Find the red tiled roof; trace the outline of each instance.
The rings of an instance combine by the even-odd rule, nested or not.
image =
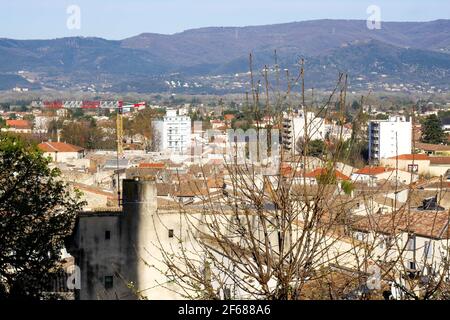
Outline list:
[[[229,121],[230,120],[234,119],[235,117],[235,115],[233,114],[225,114],[224,117],[224,119]]]
[[[435,144],[421,143],[416,143],[415,147],[418,149],[421,149],[427,151],[450,151],[450,146],[446,145]]]
[[[31,127],[30,123],[26,120],[6,120],[6,125],[10,127],[16,128],[20,128],[25,129],[31,128]]]
[[[306,174],[305,173],[305,177],[312,178],[317,178],[317,177],[327,173],[327,169],[323,168],[318,168],[313,171]],[[334,170],[335,177],[338,179],[343,180],[350,180],[350,178],[338,170]]]
[[[408,160],[429,160],[429,156],[425,154],[404,154],[402,155],[397,156],[399,157],[395,157],[395,156],[388,159]]]
[[[449,164],[450,166],[450,157],[429,157],[430,161],[430,164],[434,164],[441,165]]]
[[[105,196],[111,199],[114,199],[116,196],[113,192],[104,190],[100,188],[93,186],[83,184],[79,183],[72,183],[73,186],[78,189],[86,192],[93,193],[98,195]]]
[[[139,164],[139,168],[147,168],[160,169],[164,169],[165,167],[165,163],[164,163],[158,162],[160,163],[141,163]]]
[[[71,144],[59,142],[43,142],[38,145],[38,146],[41,151],[46,152],[79,152],[85,150],[82,148]]]
[[[391,171],[394,169],[390,169],[383,167],[366,167],[356,171],[356,174],[365,175],[377,175],[383,173],[387,171]]]
[[[364,231],[376,231],[382,233],[391,233],[400,231],[405,232],[412,232],[418,235],[438,239],[449,239],[450,235],[450,228],[448,228],[449,221],[448,212],[423,211],[419,212],[410,212],[406,210],[401,210],[393,213],[385,214],[371,215],[362,219],[357,221],[353,226],[354,229]]]

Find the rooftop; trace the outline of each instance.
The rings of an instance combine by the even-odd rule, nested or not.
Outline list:
[[[430,164],[441,165],[450,165],[450,157],[430,157]]]
[[[312,178],[317,178],[317,177],[322,175],[327,174],[327,169],[323,168],[318,168],[306,174],[305,173],[305,177]],[[340,180],[350,180],[350,178],[349,177],[338,170],[333,170],[335,177]]]
[[[23,129],[27,129],[31,128],[31,127],[30,123],[26,120],[6,120],[6,125],[10,127]]]
[[[390,159],[407,160],[429,160],[429,156],[425,154],[405,154],[401,155],[388,158]]]
[[[355,172],[356,174],[365,175],[377,175],[383,173],[387,171],[391,171],[394,169],[390,169],[383,167],[365,167]]]
[[[421,143],[417,142],[415,146],[418,150],[419,149],[426,151],[450,151],[450,146],[448,145],[435,144]]]
[[[43,142],[38,145],[38,148],[44,152],[80,152],[84,150],[83,148],[71,144],[60,142]]]
[[[381,233],[394,234],[400,232],[410,232],[420,236],[438,239],[449,239],[450,234],[448,229],[449,219],[448,212],[400,210],[399,211],[387,214],[379,214],[373,215],[363,218],[355,223],[353,226],[356,230],[360,230],[369,232],[372,231]]]

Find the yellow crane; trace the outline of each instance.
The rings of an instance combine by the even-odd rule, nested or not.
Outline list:
[[[132,108],[145,107],[146,103],[145,102],[133,103],[129,103],[125,105],[123,101],[43,101],[42,106],[52,109],[91,109],[117,109],[116,127],[117,149],[117,179],[118,201],[120,206],[121,193],[120,191],[119,160],[123,155],[124,151],[123,142],[124,138],[123,123],[123,116],[124,112],[129,112]]]

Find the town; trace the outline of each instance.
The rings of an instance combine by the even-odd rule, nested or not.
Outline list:
[[[254,285],[244,280],[252,266],[257,271],[261,263],[257,258],[249,268],[244,257],[232,258],[236,253],[227,251],[234,246],[253,254],[266,254],[265,259],[279,260],[283,250],[301,253],[305,257],[295,262],[297,268],[306,268],[308,276],[294,273],[288,283],[299,280],[306,289],[294,293],[297,299],[323,299],[361,297],[382,298],[387,291],[395,300],[410,295],[422,297],[435,288],[434,276],[448,278],[447,256],[449,196],[447,190],[450,179],[449,105],[427,105],[427,112],[379,111],[376,106],[369,106],[353,101],[353,115],[343,111],[342,91],[335,108],[309,108],[303,105],[270,114],[268,107],[254,110],[251,102],[226,104],[221,100],[214,108],[198,102],[164,106],[141,102],[128,103],[120,101],[32,101],[28,105],[3,107],[1,113],[2,133],[15,135],[34,143],[53,168],[57,168],[73,192],[81,192],[83,205],[77,216],[73,232],[62,251],[61,263],[67,272],[59,276],[66,280],[75,271],[80,272],[79,289],[53,288],[59,295],[73,299],[168,299],[191,298],[250,299],[279,290],[274,271],[267,271],[265,284]],[[317,292],[311,288],[323,279],[333,282],[333,293]],[[184,283],[192,267],[197,272],[190,280],[205,288],[203,293]],[[296,243],[306,235],[315,239],[304,243]],[[282,229],[276,219],[290,221]],[[230,266],[235,270],[235,275],[226,275]],[[191,260],[202,261],[198,266],[187,262]],[[255,230],[238,231],[248,225]],[[352,281],[344,289],[341,281]],[[379,279],[373,278],[375,265]],[[210,254],[212,262],[203,261]],[[255,238],[259,243],[246,243]],[[313,275],[319,279],[306,281]]]
[[[341,304],[347,317],[357,303],[364,309],[358,315],[372,314],[369,304],[383,304],[375,312],[395,317],[385,306],[405,306],[402,317],[415,312],[413,301],[450,299],[450,3],[438,0],[359,1],[303,0],[151,1],[20,1],[0,3],[0,173],[0,310],[10,306],[16,318],[24,310],[39,318],[35,309],[48,308],[43,316],[97,317],[88,308],[100,308],[100,318],[131,317],[141,313],[145,316],[182,319],[256,317],[269,319],[308,316],[307,307],[316,318],[329,311],[336,315]]]

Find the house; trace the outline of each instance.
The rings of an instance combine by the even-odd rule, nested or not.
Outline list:
[[[373,166],[375,167],[365,167],[361,169],[358,170],[350,176],[352,181],[357,182],[368,182],[372,181],[377,180],[379,175],[386,172],[387,171],[393,171],[393,169],[377,166]]]
[[[378,181],[396,181],[405,184],[409,184],[418,180],[418,175],[414,173],[405,171],[403,170],[376,166],[374,167],[366,167],[361,169],[357,171],[351,175],[351,181],[358,182],[375,183]]]
[[[86,210],[91,210],[94,208],[103,207],[107,207],[113,205],[117,205],[117,194],[109,190],[106,190],[95,186],[78,183],[73,182],[72,185],[74,188],[80,190],[82,193],[82,198],[86,203],[83,209]]]
[[[161,162],[152,162],[150,163],[141,163],[139,164],[139,168],[159,169],[165,169],[166,166],[165,163]]]
[[[225,114],[224,117],[225,122],[227,125],[231,125],[232,121],[235,119],[235,115],[233,114]]]
[[[427,175],[431,177],[437,177],[445,175],[450,168],[450,156],[429,156],[425,154],[405,154],[397,157],[393,157],[388,159],[383,159],[381,164],[389,168],[396,168],[398,165],[398,169],[401,170],[414,173],[421,175]]]
[[[6,124],[7,128],[2,128],[2,131],[6,131],[18,133],[31,133],[32,131],[32,126],[30,122],[26,120],[6,120]]]
[[[395,168],[409,172],[416,173],[420,175],[425,175],[429,174],[430,159],[428,155],[424,154],[403,154],[401,155],[383,159],[381,159],[381,165],[390,168]]]
[[[53,162],[64,162],[77,159],[82,159],[85,154],[85,150],[82,148],[71,144],[60,142],[53,142],[47,141],[49,142],[43,142],[38,145],[38,148],[43,152],[45,157],[50,157]]]
[[[404,273],[395,275],[397,283],[404,283],[401,278],[406,272],[409,279],[423,279],[427,277],[439,276],[440,271],[445,272],[448,255],[447,245],[450,238],[449,219],[447,212],[433,209],[427,209],[422,207],[409,210],[403,209],[387,214],[374,214],[363,218],[355,222],[352,226],[353,237],[358,240],[373,245],[374,258],[379,260],[379,263],[395,263],[399,265],[393,269]],[[411,288],[420,295],[420,286]],[[429,204],[430,200],[425,200],[424,205]]]
[[[424,153],[430,155],[439,155],[450,156],[450,146],[448,145],[437,144],[419,143],[415,143],[415,148],[418,153]]]
[[[327,168],[318,168],[306,174],[305,175],[305,181],[309,182],[311,184],[317,184],[319,180],[323,177],[328,176],[329,173]],[[333,180],[338,181],[346,181],[351,179],[347,176],[338,170],[336,169],[335,169],[330,172],[330,179],[329,183],[332,184]]]
[[[448,170],[450,170],[450,156],[438,156],[434,157],[430,157],[429,174],[431,176],[435,177],[444,176],[446,175]]]
[[[442,122],[442,130],[444,130],[446,132],[450,132],[450,119],[443,119]]]

